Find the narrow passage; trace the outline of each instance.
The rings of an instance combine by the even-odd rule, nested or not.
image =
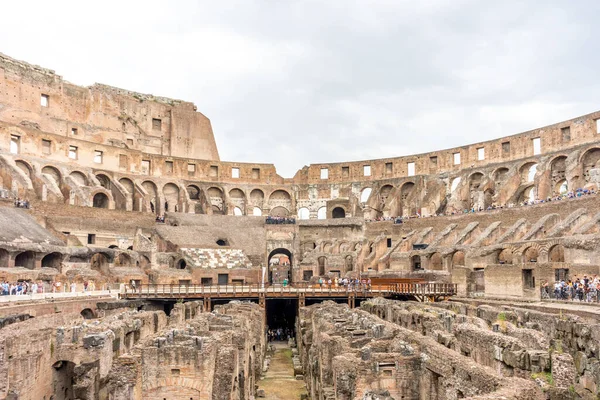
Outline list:
[[[292,362],[292,350],[288,345],[287,341],[271,342],[271,345],[275,347],[275,352],[269,352],[271,359],[268,370],[264,376],[259,382],[259,393],[264,390],[265,400],[293,400],[300,399],[302,394],[307,393],[304,381],[295,379],[293,363]]]

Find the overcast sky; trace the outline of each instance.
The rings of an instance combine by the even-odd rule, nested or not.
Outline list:
[[[274,163],[280,175],[290,177],[303,166],[311,163],[334,162],[400,156],[458,146],[529,130],[600,109],[600,1],[545,1],[493,2],[474,0],[422,1],[387,0],[356,2],[348,0],[298,1],[151,1],[6,1],[1,5],[0,52],[56,71],[70,82],[86,86],[98,82],[137,91],[192,101],[211,121],[222,160]]]

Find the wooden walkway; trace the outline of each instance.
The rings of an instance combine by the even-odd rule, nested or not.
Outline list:
[[[133,289],[125,287],[119,296],[124,299],[141,299],[164,300],[193,299],[202,299],[210,303],[210,299],[257,299],[263,306],[266,299],[297,299],[302,307],[306,299],[324,299],[347,298],[352,307],[356,297],[361,299],[377,297],[398,298],[420,301],[439,301],[455,295],[457,289],[456,284],[440,283],[402,283],[400,284],[374,285],[356,285],[344,287],[309,285],[305,284],[279,285],[182,285],[144,284]]]

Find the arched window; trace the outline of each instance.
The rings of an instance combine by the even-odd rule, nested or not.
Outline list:
[[[327,212],[326,207],[322,207],[318,209],[317,214],[317,218],[320,219],[326,219],[327,215],[326,216]]]
[[[240,207],[235,207],[234,210],[234,215],[237,216],[242,216],[243,214],[243,213]]]
[[[309,219],[310,213],[308,208],[304,207],[303,207],[298,210],[298,218],[303,220],[308,219]]]
[[[361,193],[360,200],[362,203],[366,203],[368,200],[371,194],[372,190],[371,188],[364,188]]]
[[[345,218],[345,211],[344,209],[340,207],[337,207],[332,210],[332,218]]]
[[[253,210],[253,215],[256,216],[262,216],[262,210],[258,207],[254,207]]]
[[[97,193],[93,198],[93,207],[98,208],[108,208],[108,206],[109,200],[107,195],[103,193]]]

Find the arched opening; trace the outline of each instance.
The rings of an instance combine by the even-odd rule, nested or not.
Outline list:
[[[567,181],[565,179],[558,181],[554,186],[553,194],[556,195],[563,195],[567,194],[568,190],[568,185]]]
[[[31,180],[32,172],[32,168],[29,164],[22,160],[19,160],[15,161],[15,163]]]
[[[163,193],[165,200],[165,211],[174,212],[179,212],[179,187],[172,183],[167,183],[163,188]]]
[[[304,220],[309,219],[310,213],[308,208],[304,207],[303,207],[298,210],[298,217],[300,220]]]
[[[293,262],[292,253],[288,249],[282,248],[277,248],[270,252],[268,256],[269,274],[269,281],[272,283],[283,283],[284,280],[288,280],[288,283],[291,277],[289,273]]]
[[[35,266],[35,253],[32,251],[24,251],[26,252],[19,253],[15,258],[15,267],[21,267],[34,270]]]
[[[335,207],[332,211],[332,218],[336,219],[337,218],[345,218],[345,211],[343,208],[339,207]]]
[[[244,202],[245,200],[245,193],[240,189],[236,188],[229,190],[229,195],[230,199],[234,202]]]
[[[318,274],[319,276],[323,276],[325,275],[326,261],[326,257],[324,256],[320,256],[317,261],[318,263]]]
[[[592,169],[596,169],[600,167],[600,149],[594,148],[585,152],[581,159],[583,168],[584,179],[586,183],[590,182],[591,172]]]
[[[362,203],[366,203],[369,199],[370,197],[372,192],[372,188],[368,187],[363,189],[362,190],[360,196],[360,202]]]
[[[250,192],[250,200],[251,204],[257,206],[260,208],[264,207],[263,206],[264,200],[264,194],[262,190],[258,189],[255,189]]]
[[[184,259],[180,259],[176,264],[177,269],[183,270],[186,269],[187,265],[186,261]]]
[[[536,191],[534,186],[530,186],[526,188],[525,188],[522,193],[519,200],[520,203],[528,202],[529,203],[534,203],[536,199]]]
[[[352,271],[354,266],[353,265],[353,258],[351,255],[347,255],[345,258],[345,267],[347,272]]]
[[[443,268],[442,258],[441,254],[436,252],[431,255],[429,265],[431,270],[442,270]]]
[[[234,207],[234,216],[242,216],[243,214],[242,209],[239,207]]]
[[[9,253],[8,251],[4,249],[0,249],[0,268],[6,268],[8,267],[9,257]]]
[[[41,172],[49,179],[56,183],[58,185],[60,185],[61,179],[61,175],[57,168],[50,166],[46,166],[44,167],[43,167]]]
[[[157,208],[158,204],[158,195],[157,186],[151,181],[145,181],[141,184],[147,194],[145,201],[146,212],[158,213],[159,209]]]
[[[98,271],[105,274],[108,273],[108,259],[106,255],[102,253],[96,253],[91,257],[90,262],[90,268],[93,270]]]
[[[95,194],[93,198],[93,207],[96,208],[108,208],[109,204],[109,199],[107,195],[101,192],[96,194]]]
[[[253,210],[253,215],[256,216],[262,216],[262,210],[258,207],[254,207]]]
[[[327,211],[326,207],[322,207],[318,209],[317,214],[317,219],[326,219],[327,215]]]
[[[61,264],[63,257],[63,255],[57,252],[53,252],[53,253],[48,254],[42,258],[41,263],[42,268],[53,268],[60,271],[61,269]]]
[[[100,184],[100,186],[104,187],[105,189],[110,190],[111,188],[111,180],[107,175],[103,174],[97,174],[96,177]]]
[[[457,251],[453,254],[452,259],[452,266],[464,266],[465,264],[465,253],[462,251]]]
[[[548,253],[548,261],[551,262],[565,262],[564,246],[558,244],[551,247]]]
[[[79,186],[86,186],[88,185],[88,181],[86,176],[81,172],[77,171],[74,171],[69,175],[74,182]]]
[[[146,256],[145,255],[141,255],[139,259],[140,259],[140,268],[143,270],[145,270],[151,267],[151,263],[150,259]]]
[[[513,254],[510,248],[505,248],[498,253],[497,260],[498,264],[512,264],[513,260]]]
[[[114,263],[116,267],[131,267],[133,262],[132,257],[125,253],[120,253],[116,258]]]
[[[194,185],[188,185],[186,188],[188,194],[190,199],[193,200],[199,200],[200,196],[200,188]]]
[[[558,183],[566,182],[565,177],[566,179],[566,164],[567,156],[560,156],[553,159],[550,165],[551,173],[551,181],[553,190],[553,194],[556,195],[561,194],[559,191],[561,185]]]
[[[109,245],[108,248],[111,249],[117,249],[119,248],[118,245],[112,244],[113,245]]]
[[[509,169],[505,167],[501,167],[496,170],[493,175],[494,177],[494,181],[495,181],[497,185],[503,183],[508,179]]]
[[[134,193],[135,195],[135,189],[133,181],[127,178],[120,178],[119,183],[125,190],[124,196],[126,203],[119,205],[118,203],[117,207],[121,209],[127,209],[127,204],[129,203],[132,210],[137,212],[139,209],[139,205],[136,206],[135,201]]]
[[[213,213],[214,214],[222,215],[224,212],[224,205],[223,192],[220,188],[216,187],[212,187],[207,190],[207,193],[210,201]]]
[[[286,208],[279,206],[280,207],[275,207],[270,211],[269,215],[275,217],[287,217],[289,216],[289,212]]]
[[[457,188],[461,181],[461,177],[457,177],[453,179],[452,179],[451,183],[450,192],[453,193]]]
[[[80,314],[83,318],[87,320],[96,318],[95,317],[94,312],[89,308],[84,308],[80,313]]]
[[[72,362],[61,360],[52,365],[53,370],[52,374],[53,386],[53,400],[71,400],[75,399],[74,388],[75,377],[74,370],[76,365]]]
[[[412,270],[420,270],[422,269],[421,262],[421,257],[418,255],[413,255],[411,258],[411,266]]]
[[[400,191],[400,195],[401,205],[402,209],[400,210],[401,215],[405,215],[405,213],[408,215],[412,215],[416,214],[416,207],[411,205],[409,200],[411,197],[415,186],[413,182],[407,182],[402,185]]]
[[[534,182],[536,173],[537,173],[537,164],[535,163],[526,163],[520,168],[521,180],[524,183]]]
[[[229,245],[227,240],[225,239],[218,239],[216,242],[217,245],[220,246],[227,246]]]
[[[538,249],[532,246],[526,249],[523,254],[524,257],[523,262],[527,263],[528,262],[537,262],[539,253],[538,254]]]
[[[380,198],[380,205],[384,206],[390,194],[393,189],[393,186],[391,185],[384,185],[380,190],[379,194]]]

